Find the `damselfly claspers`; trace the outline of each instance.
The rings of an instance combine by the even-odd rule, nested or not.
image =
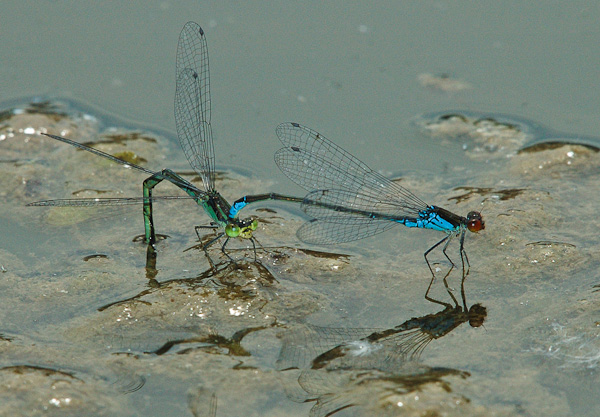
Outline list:
[[[239,219],[230,212],[231,206],[215,188],[215,161],[211,123],[211,106],[208,50],[204,30],[195,22],[187,22],[180,35],[177,48],[176,65],[175,121],[180,144],[189,163],[202,179],[203,189],[199,188],[169,169],[156,172],[63,137],[44,133],[42,134],[126,166],[151,175],[143,183],[143,197],[131,198],[93,198],[46,200],[27,204],[31,206],[102,206],[142,204],[145,227],[145,241],[152,245],[156,242],[156,237],[152,214],[152,201],[160,199],[191,198],[202,207],[211,219],[214,228],[220,227],[225,230],[218,233],[216,237],[204,245],[204,249],[222,237],[226,237],[221,249],[226,256],[225,247],[230,238],[235,237],[250,239],[255,250],[255,241],[253,234],[258,224],[256,219]],[[152,189],[163,180],[169,181],[187,193],[190,197],[152,197]]]

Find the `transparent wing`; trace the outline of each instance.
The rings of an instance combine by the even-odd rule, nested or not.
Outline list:
[[[349,191],[337,189],[315,190],[306,195],[302,203],[302,208],[306,213],[315,218],[335,222],[353,222],[358,223],[373,220],[396,221],[406,218],[416,218],[423,208],[414,206],[410,207],[396,200],[392,196],[382,195],[377,196],[365,194],[355,191]]]
[[[285,123],[278,126],[276,132],[280,140],[285,146],[276,153],[275,160],[280,169],[292,180],[309,191],[302,204],[303,210],[315,219],[301,226],[297,234],[302,241],[315,244],[333,244],[357,240],[383,232],[396,224],[393,220],[418,217],[419,211],[426,209],[427,205],[408,190],[371,169],[365,164],[317,132],[296,123]]]
[[[318,190],[308,193],[302,203],[301,207],[313,220],[301,226],[297,233],[298,238],[307,243],[318,244],[334,244],[353,241],[368,237],[385,231],[392,227],[402,218],[413,219],[417,217],[418,208],[410,209],[391,198],[384,196],[365,195],[360,193],[336,189]]]
[[[280,336],[282,340],[282,345],[277,362],[277,370],[298,369],[306,369],[312,367],[315,358],[343,343],[354,340],[359,340],[366,337],[370,334],[381,329],[361,328],[330,328],[308,325],[302,325],[283,332]]]
[[[391,215],[413,215],[428,207],[425,203],[409,191],[401,186],[371,169],[365,164],[317,132],[296,123],[283,123],[277,127],[276,132],[280,140],[286,146],[275,153],[275,160],[280,169],[294,182],[309,191],[324,190],[329,192],[323,197],[333,204],[343,203],[349,195],[356,194],[353,200],[362,207],[379,207]]]
[[[305,243],[325,245],[349,242],[365,238],[385,231],[397,224],[391,221],[370,219],[362,220],[358,218],[353,218],[354,221],[342,222],[333,222],[329,220],[323,220],[315,219],[305,223],[298,229],[297,234],[298,238]]]
[[[206,191],[214,190],[214,170],[215,162],[214,151],[210,121],[211,117],[209,64],[207,43],[202,28],[194,22],[187,22],[181,33],[177,47],[176,70],[175,120],[179,140],[185,155],[193,169],[202,177],[204,185]]]
[[[292,329],[282,335],[282,345],[277,362],[277,370],[298,369],[325,369],[329,370],[350,369],[377,369],[385,371],[408,360],[417,358],[433,337],[423,330],[418,328],[405,330],[389,329],[349,328],[333,328],[308,325]]]

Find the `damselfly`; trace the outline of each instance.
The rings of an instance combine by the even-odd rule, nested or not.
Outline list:
[[[296,123],[283,123],[277,127],[276,134],[285,147],[275,153],[275,162],[286,176],[309,192],[303,199],[276,194],[267,194],[243,197],[234,202],[229,213],[231,219],[235,218],[239,211],[248,204],[266,200],[280,200],[300,202],[303,210],[314,219],[301,226],[297,232],[299,239],[307,243],[320,244],[334,244],[362,239],[382,232],[397,224],[413,227],[441,231],[447,234],[424,253],[425,260],[433,276],[434,272],[428,258],[431,251],[443,244],[442,251],[451,264],[451,270],[454,265],[446,250],[453,237],[460,237],[460,253],[464,277],[465,273],[465,263],[470,264],[464,248],[465,231],[477,232],[486,228],[480,212],[472,211],[463,217],[437,206],[427,204],[399,184],[374,171],[361,161],[317,132]]]
[[[29,206],[96,206],[142,204],[145,227],[145,241],[151,245],[156,242],[156,237],[152,213],[152,202],[158,199],[174,199],[183,197],[152,197],[152,190],[160,181],[167,180],[186,192],[190,198],[200,205],[212,220],[213,226],[225,229],[204,245],[204,249],[222,237],[227,237],[221,248],[226,257],[225,247],[230,238],[235,237],[250,239],[255,249],[253,233],[257,228],[257,219],[239,219],[230,213],[230,205],[215,188],[215,161],[211,123],[211,110],[209,64],[207,44],[204,32],[200,26],[193,22],[188,22],[184,27],[179,38],[176,59],[175,119],[178,137],[186,157],[191,166],[202,177],[203,189],[197,187],[169,169],[156,172],[63,137],[42,133],[49,137],[66,143],[126,166],[151,175],[143,183],[143,197],[133,198],[94,198],[49,200],[30,203]]]
[[[474,304],[468,310],[465,303],[465,307],[448,305],[443,311],[409,319],[394,327],[386,329],[320,327],[308,324],[293,326],[280,333],[281,349],[275,365],[286,393],[292,401],[303,402],[317,401],[310,411],[310,416],[331,416],[347,408],[367,403],[373,398],[384,398],[418,389],[423,385],[439,380],[445,375],[469,375],[464,372],[448,368],[431,368],[420,362],[420,356],[432,341],[444,337],[467,321],[474,328],[482,326],[487,316],[487,308],[480,304]],[[372,415],[364,412],[355,415]]]

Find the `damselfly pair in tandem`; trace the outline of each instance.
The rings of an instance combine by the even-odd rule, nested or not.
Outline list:
[[[480,213],[472,210],[465,218],[437,206],[428,205],[405,188],[376,172],[359,160],[315,131],[295,123],[283,123],[277,127],[276,132],[284,147],[275,153],[275,161],[284,174],[310,192],[303,198],[272,193],[242,197],[230,205],[215,188],[215,161],[211,121],[211,107],[208,50],[204,31],[197,23],[189,22],[184,27],[179,38],[176,60],[175,118],[178,137],[186,157],[192,167],[202,178],[203,186],[199,188],[169,169],[156,172],[63,137],[45,133],[44,135],[150,175],[143,183],[143,196],[131,198],[60,199],[34,202],[29,206],[97,206],[142,204],[143,210],[146,243],[155,245],[156,237],[152,213],[152,202],[161,199],[190,198],[203,208],[212,221],[212,227],[222,229],[204,246],[204,250],[219,239],[225,238],[220,250],[233,261],[225,249],[229,239],[237,237],[250,240],[256,253],[254,233],[259,223],[254,218],[240,219],[237,214],[248,204],[271,200],[299,203],[303,210],[313,218],[298,230],[297,235],[303,242],[317,244],[331,244],[354,241],[380,233],[396,224],[444,232],[445,236],[423,254],[433,277],[435,273],[427,257],[431,251],[442,245],[442,252],[454,268],[454,264],[445,251],[454,237],[459,237],[463,276],[469,263],[464,247],[465,231],[479,232],[485,225]],[[162,180],[167,180],[187,193],[189,197],[152,197],[152,189]]]

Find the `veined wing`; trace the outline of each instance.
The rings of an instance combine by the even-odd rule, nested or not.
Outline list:
[[[302,369],[308,369],[312,367],[314,359],[326,352],[340,345],[350,341],[363,339],[374,332],[382,329],[368,328],[331,328],[309,325],[301,325],[281,333],[282,345],[276,364],[277,370]]]
[[[361,161],[317,132],[296,123],[283,123],[277,127],[276,131],[278,138],[286,146],[275,153],[275,160],[280,169],[291,179],[299,185],[309,191],[324,190],[342,190],[350,194],[356,193],[365,204],[381,204],[385,202],[390,206],[401,207],[409,212],[414,213],[427,207],[425,203],[408,190],[380,174],[374,171]]]
[[[397,224],[394,220],[405,218],[417,218],[418,208],[409,208],[393,200],[389,200],[380,196],[367,195],[338,189],[329,190],[317,190],[307,194],[302,204],[302,208],[313,220],[302,225],[297,232],[299,239],[307,243],[318,244],[334,244],[353,241],[371,236],[385,231]]]
[[[433,338],[421,329],[411,329],[404,331],[393,329],[343,328],[333,328],[308,325],[292,329],[282,334],[282,345],[276,365],[278,370],[301,369],[348,370],[375,369],[383,371],[392,371],[394,367],[401,367],[406,361],[417,358],[422,351]]]
[[[297,235],[300,240],[306,243],[324,245],[343,243],[350,242],[372,236],[385,231],[397,224],[391,221],[370,219],[364,220],[357,219],[353,222],[334,222],[326,220],[314,219],[303,224],[297,231]]]
[[[359,223],[371,220],[395,221],[407,218],[416,218],[424,207],[420,206],[409,206],[403,201],[399,201],[387,195],[364,194],[360,192],[337,189],[314,190],[305,196],[302,205],[302,209],[311,216],[317,219],[333,222],[348,222]]]
[[[209,64],[207,43],[202,28],[194,22],[187,22],[181,33],[177,47],[176,70],[175,120],[179,140],[185,155],[193,169],[202,177],[205,189],[209,191],[214,190],[214,172],[215,160],[211,126],[210,121],[211,117]]]

